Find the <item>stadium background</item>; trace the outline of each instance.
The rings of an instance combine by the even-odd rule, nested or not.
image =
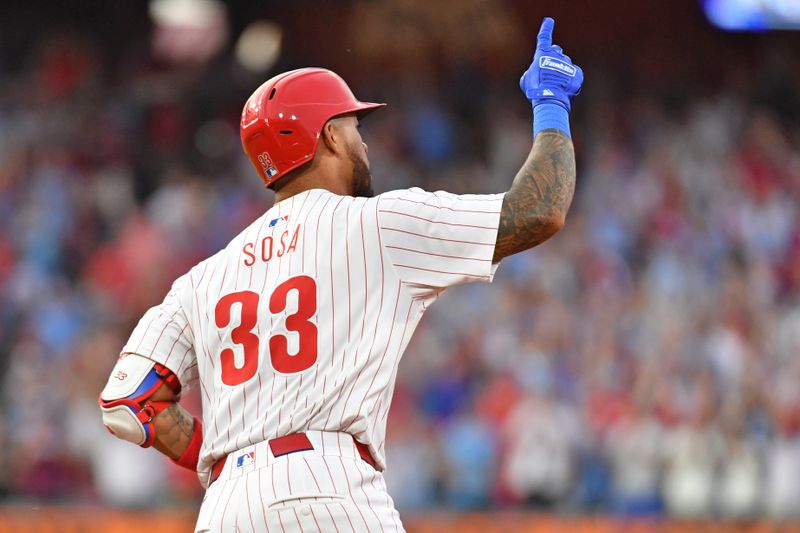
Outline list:
[[[391,104],[364,123],[377,192],[411,186],[462,192],[505,191],[530,147],[531,113],[516,83],[532,57],[538,25],[544,15],[556,18],[555,39],[586,72],[586,82],[571,117],[579,170],[576,199],[564,230],[537,250],[504,260],[494,283],[452,289],[428,312],[403,360],[389,424],[387,483],[410,531],[518,531],[617,531],[620,525],[698,530],[800,530],[800,482],[800,39],[797,32],[725,33],[710,26],[696,0],[644,1],[403,0],[235,2],[203,19],[201,31],[151,14],[146,2],[28,0],[0,8],[0,531],[72,531],[189,531],[202,493],[194,476],[147,452],[110,437],[101,426],[96,400],[120,347],[143,311],[160,300],[174,277],[219,248],[273,202],[238,147],[238,114],[248,94],[273,73],[301,66],[326,66],[343,74],[361,98]],[[236,40],[252,22],[266,20],[247,47]]]

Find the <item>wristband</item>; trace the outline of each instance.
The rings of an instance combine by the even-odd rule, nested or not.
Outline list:
[[[533,129],[534,137],[543,130],[548,129],[557,129],[566,133],[571,139],[571,133],[569,125],[569,113],[561,104],[546,102],[534,105],[533,109],[534,119]]]
[[[193,431],[191,439],[187,448],[181,456],[177,459],[171,459],[171,461],[177,465],[196,472],[199,459],[199,455],[203,440],[203,428],[202,423],[196,416],[194,419]]]

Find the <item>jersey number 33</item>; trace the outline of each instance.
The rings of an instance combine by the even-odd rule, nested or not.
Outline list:
[[[296,332],[298,341],[298,349],[296,354],[290,354],[288,339],[284,334],[276,333],[269,337],[268,342],[271,363],[275,371],[285,374],[297,373],[308,369],[316,362],[318,353],[317,342],[317,326],[310,320],[317,312],[317,291],[315,279],[305,275],[300,275],[288,279],[277,286],[269,298],[269,312],[276,316],[286,312],[290,291],[296,291],[297,299],[297,310],[285,317],[285,326],[288,331]],[[230,348],[223,349],[220,354],[222,382],[229,386],[240,385],[255,376],[258,371],[261,340],[254,331],[257,324],[260,294],[247,290],[230,293],[224,296],[217,302],[215,309],[215,325],[222,330],[230,325],[234,304],[240,304],[240,316],[239,325],[233,328],[230,333],[231,341],[242,347],[243,357],[243,365],[236,367],[234,350]]]

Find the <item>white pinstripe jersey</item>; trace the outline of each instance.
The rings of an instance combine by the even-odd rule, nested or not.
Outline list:
[[[413,189],[388,192],[370,199],[341,196],[316,188],[277,203],[230,242],[228,246],[175,281],[164,301],[144,314],[122,351],[149,357],[174,371],[185,388],[200,381],[205,436],[198,466],[201,479],[216,460],[251,443],[309,429],[347,432],[368,445],[382,470],[386,420],[400,358],[425,309],[448,287],[466,281],[491,281],[496,266],[492,262],[503,195],[457,195]]]

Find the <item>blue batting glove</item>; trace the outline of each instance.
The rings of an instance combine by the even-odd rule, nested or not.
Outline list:
[[[533,62],[521,78],[520,87],[535,108],[541,103],[554,103],[569,111],[571,107],[571,98],[579,93],[584,77],[582,69],[573,64],[569,56],[565,55],[560,47],[552,44],[552,37],[554,20],[548,17],[543,20],[537,39],[537,47]]]

